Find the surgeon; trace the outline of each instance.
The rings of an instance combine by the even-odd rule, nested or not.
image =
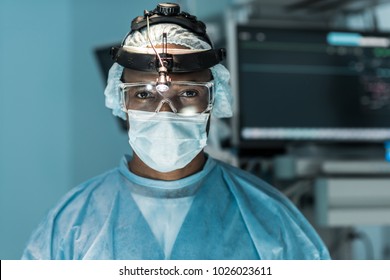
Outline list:
[[[126,155],[121,159],[119,166],[72,189],[48,214],[33,234],[23,254],[22,259],[263,259],[329,259],[328,251],[314,230],[292,203],[274,188],[251,174],[216,160],[204,152],[207,141],[210,118],[223,118],[232,116],[232,103],[231,90],[228,85],[229,73],[221,63],[225,56],[224,49],[215,49],[206,33],[206,26],[195,17],[181,11],[177,4],[163,3],[133,20],[131,30],[124,39],[121,45],[112,49],[113,65],[109,73],[108,83],[105,90],[106,104],[115,115],[127,120],[130,147],[133,151],[132,156]]]

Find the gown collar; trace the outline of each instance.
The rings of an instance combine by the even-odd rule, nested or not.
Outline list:
[[[194,195],[203,180],[211,171],[216,165],[215,160],[207,156],[206,158],[206,162],[202,170],[189,176],[178,180],[168,181],[151,179],[142,177],[135,174],[128,169],[128,162],[132,160],[130,155],[125,155],[121,160],[119,169],[122,175],[128,179],[133,184],[130,184],[131,191],[141,195],[156,197],[174,198]]]

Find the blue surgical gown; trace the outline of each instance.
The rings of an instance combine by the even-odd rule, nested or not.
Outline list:
[[[329,259],[328,251],[315,231],[303,216],[287,198],[267,183],[249,173],[209,157],[202,171],[177,181],[160,181],[140,177],[130,172],[127,164],[131,157],[125,156],[118,167],[88,181],[71,190],[48,214],[32,235],[23,254],[23,259],[213,259]],[[135,197],[140,201],[174,200],[183,201],[188,207],[186,214],[181,217],[168,249],[164,249],[156,235],[156,227],[151,226],[153,214],[146,216],[137,203]],[[161,210],[160,216],[166,214]]]

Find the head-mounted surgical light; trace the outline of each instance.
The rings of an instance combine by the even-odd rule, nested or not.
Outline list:
[[[163,50],[162,54],[164,58],[164,61],[154,47],[152,42],[150,38],[149,29],[149,23],[148,25],[148,33],[147,35],[150,42],[157,56],[160,63],[160,65],[158,69],[158,75],[159,75],[156,81],[156,90],[161,93],[168,91],[170,82],[171,80],[168,74],[167,64],[168,64],[166,59],[167,55],[167,34],[163,32],[163,40],[162,47],[163,45]]]
[[[132,21],[130,33],[128,33],[120,46],[112,48],[111,54],[114,61],[126,68],[140,71],[153,72],[158,72],[158,83],[164,85],[169,85],[168,73],[174,73],[193,72],[207,69],[221,62],[226,57],[225,49],[214,49],[212,44],[206,32],[206,27],[203,22],[198,21],[196,17],[184,12],[180,12],[180,6],[174,3],[161,3],[152,11],[145,11],[143,16],[139,16]],[[137,51],[133,51],[131,47],[125,45],[126,38],[135,32],[154,24],[171,23],[179,25],[199,36],[202,40],[211,46],[211,49],[199,51],[182,53],[169,53],[166,47],[166,37],[161,38],[162,46],[162,52],[159,54],[151,43],[154,53],[141,53]],[[165,35],[169,37],[170,33]]]

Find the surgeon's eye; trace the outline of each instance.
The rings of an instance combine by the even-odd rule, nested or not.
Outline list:
[[[153,93],[145,91],[140,91],[142,92],[138,92],[134,95],[138,98],[140,99],[144,99],[153,98],[154,97]]]
[[[180,93],[180,96],[185,97],[192,98],[198,96],[198,92],[194,90],[187,90],[185,91]]]

